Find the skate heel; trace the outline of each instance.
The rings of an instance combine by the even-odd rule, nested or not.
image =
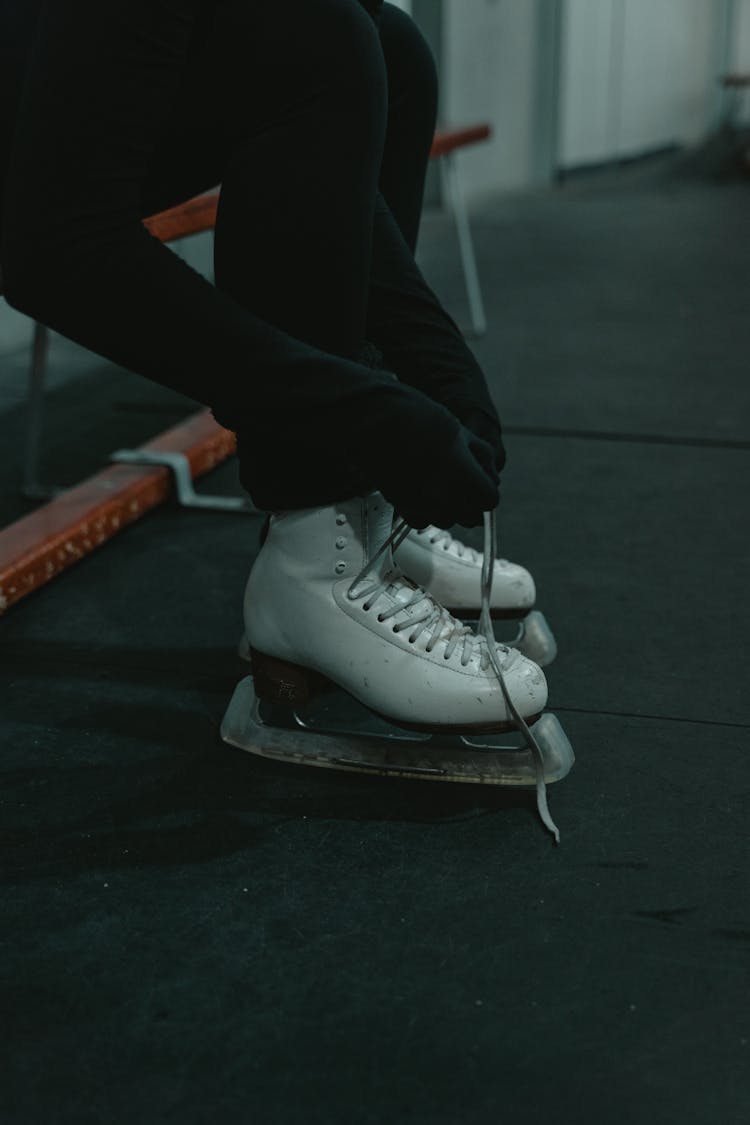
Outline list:
[[[271,703],[296,706],[308,703],[316,696],[327,690],[331,690],[334,685],[319,673],[303,667],[259,652],[250,646],[249,653],[252,666],[255,692],[258,699]]]

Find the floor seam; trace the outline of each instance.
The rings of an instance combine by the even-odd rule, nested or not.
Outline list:
[[[713,727],[724,727],[743,730],[750,729],[750,722],[731,722],[712,719],[691,718],[672,715],[665,715],[604,709],[580,708],[555,704],[550,710],[562,713],[630,718],[661,722],[687,723],[693,725],[703,725]]]
[[[649,444],[705,448],[727,449],[746,451],[750,450],[750,440],[718,439],[691,437],[675,437],[667,435],[642,434],[612,431],[602,431],[515,425],[503,425],[504,434],[559,438],[573,438],[597,441],[606,441],[639,444]]]

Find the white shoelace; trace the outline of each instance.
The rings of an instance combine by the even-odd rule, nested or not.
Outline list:
[[[515,706],[503,674],[512,650],[496,641],[490,615],[490,602],[496,550],[495,543],[495,512],[484,512],[484,546],[481,577],[481,611],[478,633],[454,618],[423,589],[400,576],[397,584],[391,580],[397,576],[390,572],[360,590],[356,589],[389,547],[395,552],[412,528],[402,519],[397,521],[391,534],[348,586],[347,597],[353,601],[363,599],[363,608],[370,609],[381,595],[388,595],[397,603],[377,616],[382,623],[397,615],[422,607],[421,617],[407,613],[407,620],[394,624],[394,633],[411,628],[409,640],[416,641],[423,631],[430,630],[431,636],[425,648],[430,653],[438,642],[446,643],[444,658],[449,660],[460,641],[463,646],[461,663],[464,667],[478,654],[482,671],[491,665],[497,677],[510,715],[526,741],[535,765],[537,806],[540,817],[559,845],[560,834],[550,815],[546,795],[543,753],[530,728]],[[445,537],[450,541],[457,543],[446,530],[430,541],[435,542]]]
[[[544,759],[542,750],[528,725],[517,709],[511,697],[500,664],[496,661],[490,640],[494,635],[490,613],[490,602],[496,547],[496,517],[494,511],[483,513],[484,527],[484,548],[481,581],[481,610],[479,624],[479,631],[488,641],[491,661],[499,682],[508,709],[516,725],[525,738],[534,762],[536,775],[536,798],[539,815],[543,823],[553,835],[556,844],[560,844],[560,833],[551,816],[548,806],[544,776]]]
[[[393,632],[400,633],[410,629],[408,640],[414,644],[423,632],[427,631],[431,634],[424,649],[430,654],[438,643],[445,643],[444,659],[449,661],[458,644],[462,643],[461,664],[465,668],[474,657],[478,659],[483,671],[493,662],[489,644],[485,636],[479,635],[454,617],[423,588],[418,586],[399,572],[389,572],[361,589],[356,589],[390,545],[394,553],[411,529],[403,520],[398,520],[389,538],[349,585],[347,595],[350,600],[363,601],[363,608],[369,611],[383,594],[394,604],[378,613],[378,621],[385,622],[402,614],[406,614],[406,619],[393,624]],[[492,645],[501,652],[501,660],[495,652],[497,663],[506,664],[511,652],[507,646],[499,644],[492,635]]]
[[[420,536],[426,536],[432,545],[442,545],[446,551],[452,550],[461,559],[467,554],[470,561],[476,563],[479,559],[479,552],[451,536],[449,531],[431,525],[416,534]]]

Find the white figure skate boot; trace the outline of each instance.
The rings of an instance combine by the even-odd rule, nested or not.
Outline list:
[[[452,616],[394,565],[391,548],[393,510],[379,493],[322,508],[299,510],[275,515],[247,583],[243,613],[254,674],[239,683],[221,726],[224,740],[254,753],[300,763],[432,779],[537,786],[541,783],[565,777],[574,762],[570,746],[554,716],[542,714],[548,695],[542,670],[515,650],[488,642]],[[331,729],[332,695],[337,687],[359,704],[371,727],[346,719],[347,730]],[[525,737],[521,748],[481,744],[470,740],[484,734],[512,730],[528,732],[530,726],[537,737]],[[314,709],[323,702],[323,718]]]
[[[480,616],[482,553],[462,543],[445,530],[430,525],[418,531],[413,528],[394,553],[396,563],[403,572],[424,588],[456,618],[472,621]],[[495,620],[520,620],[518,634],[507,642],[542,667],[549,665],[557,654],[556,641],[542,612],[533,609],[536,597],[535,583],[528,569],[504,559],[495,559],[493,570],[490,615]]]

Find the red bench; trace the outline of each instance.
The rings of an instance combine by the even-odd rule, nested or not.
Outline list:
[[[29,382],[27,435],[22,493],[32,499],[55,497],[29,515],[0,531],[0,612],[45,583],[171,495],[170,469],[177,480],[180,503],[227,508],[233,502],[224,498],[196,497],[189,483],[226,459],[235,449],[234,436],[217,424],[208,410],[200,411],[136,451],[127,450],[112,454],[113,464],[73,488],[57,489],[38,484],[38,474],[48,330],[39,322],[35,324]],[[456,223],[474,330],[484,332],[484,316],[470,232],[454,159],[456,151],[489,138],[490,126],[482,124],[468,128],[440,131],[435,135],[430,158],[441,158],[446,192]],[[216,189],[143,220],[146,228],[165,243],[214,229],[220,189]],[[235,502],[241,511],[248,507]]]
[[[144,225],[160,240],[167,242],[213,229],[215,225],[219,193],[218,188],[144,220]],[[436,132],[429,156],[432,160],[449,155],[462,148],[488,139],[491,135],[491,127],[485,124],[464,128]]]

